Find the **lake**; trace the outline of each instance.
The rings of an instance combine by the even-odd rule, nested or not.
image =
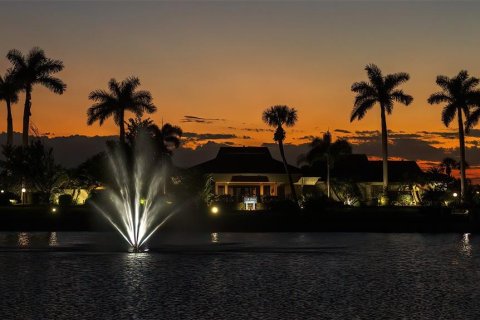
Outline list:
[[[306,233],[233,233],[187,234],[159,233],[149,242],[149,252],[136,254],[124,252],[123,242],[115,233],[0,233],[0,319],[371,319],[384,318],[407,319],[421,318],[438,319],[480,319],[480,235],[460,234]]]

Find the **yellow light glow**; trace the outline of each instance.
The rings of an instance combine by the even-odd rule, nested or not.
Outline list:
[[[455,191],[453,194],[453,197],[457,197],[458,195]]]
[[[57,208],[56,207],[52,207],[51,210],[52,213],[56,213],[57,212]]]
[[[217,206],[213,206],[211,209],[211,213],[215,215],[217,215],[219,212],[219,208]]]

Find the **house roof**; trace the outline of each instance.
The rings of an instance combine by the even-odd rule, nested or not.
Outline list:
[[[331,169],[331,178],[351,180],[359,182],[383,182],[383,161],[369,161],[365,154],[352,154],[350,155],[344,155],[337,159]],[[388,161],[389,182],[403,182],[422,179],[424,173],[415,161]],[[304,175],[311,176],[320,176],[322,180],[326,180],[326,174],[327,170],[325,161],[320,161],[315,163],[313,167],[308,167],[304,169]]]
[[[253,175],[235,175],[231,177],[231,182],[269,182],[269,180],[267,176]]]
[[[191,169],[206,173],[273,173],[284,174],[285,172],[283,162],[273,159],[269,150],[267,147],[220,147],[217,156],[213,159],[192,167]],[[290,173],[300,173],[300,170],[296,167],[288,165]]]

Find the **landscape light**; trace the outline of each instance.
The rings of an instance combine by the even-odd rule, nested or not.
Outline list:
[[[453,198],[454,196],[456,198],[458,195],[455,191],[453,194]]]
[[[4,190],[1,190],[0,192],[3,193],[4,193]]]
[[[52,213],[56,213],[57,212],[57,208],[56,207],[52,207],[51,210]]]
[[[22,188],[21,191],[23,193],[27,192],[26,191],[26,188]]]
[[[219,208],[217,206],[213,206],[211,209],[211,213],[215,215],[217,215],[219,211]]]

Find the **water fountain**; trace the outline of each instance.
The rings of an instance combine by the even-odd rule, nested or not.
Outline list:
[[[160,159],[155,154],[149,138],[141,134],[137,138],[133,148],[117,145],[110,147],[108,153],[108,165],[110,170],[111,180],[105,191],[106,195],[104,201],[98,201],[93,204],[107,219],[128,243],[134,252],[139,252],[147,241],[174,213],[169,202],[164,194],[165,173]]]

